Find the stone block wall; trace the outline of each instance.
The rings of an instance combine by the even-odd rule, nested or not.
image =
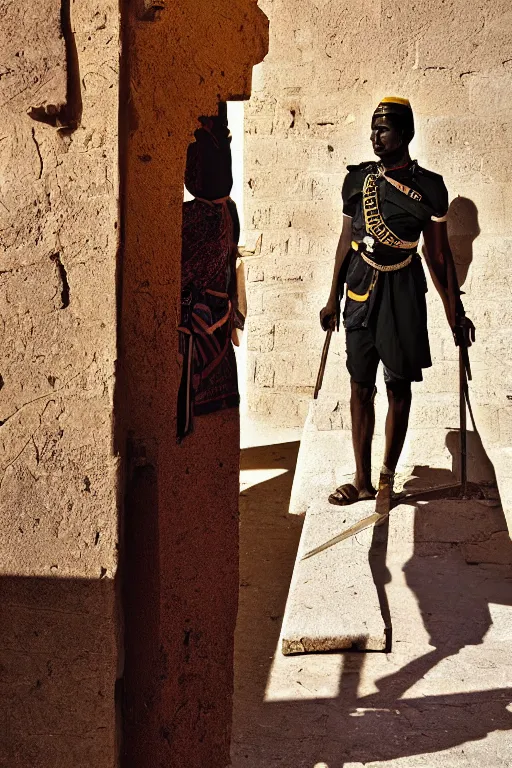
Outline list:
[[[411,151],[421,164],[444,175],[452,201],[449,231],[465,293],[465,308],[476,324],[478,341],[471,353],[474,376],[471,392],[479,429],[499,477],[501,493],[512,501],[510,427],[512,407],[510,282],[512,278],[509,254],[512,243],[512,225],[509,213],[512,190],[508,179],[512,134],[512,13],[506,0],[485,4],[456,0],[401,4],[360,0],[350,3],[275,0],[261,4],[271,19],[270,52],[255,72],[253,96],[246,110],[246,226],[253,255],[248,258],[249,328],[248,408],[275,423],[302,425],[311,399],[323,341],[317,315],[327,299],[342,215],[340,192],[346,165],[373,158],[369,140],[371,113],[383,95],[409,96],[415,112],[417,132]],[[457,356],[436,290],[429,285],[430,330],[434,364],[416,390],[412,427],[457,427]],[[343,336],[334,339],[323,391],[345,403],[348,398],[348,380],[344,363]]]

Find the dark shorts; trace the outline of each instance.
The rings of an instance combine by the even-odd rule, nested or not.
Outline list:
[[[379,353],[375,345],[372,333],[368,328],[360,328],[362,329],[346,330],[347,368],[351,377],[356,383],[366,383],[375,385],[377,371],[380,360],[381,361]],[[384,365],[384,379],[386,384],[396,381],[411,381],[411,379],[405,378],[394,373]]]

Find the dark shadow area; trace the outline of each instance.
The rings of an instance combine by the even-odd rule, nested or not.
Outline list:
[[[462,289],[466,280],[473,258],[473,243],[480,233],[478,218],[478,209],[472,200],[459,196],[450,203],[447,215],[447,231],[449,244],[453,257],[458,285]],[[422,253],[433,283],[439,292],[439,282],[432,268],[430,259],[427,255],[426,246],[423,242]],[[460,290],[461,296],[465,292]]]
[[[241,451],[240,470],[265,469],[284,469],[288,473],[286,484],[283,488],[283,493],[287,489],[291,493],[297,458],[300,445],[299,441],[283,443],[245,448]]]
[[[404,488],[405,492],[415,492],[421,489],[426,489],[453,484],[460,480],[461,474],[460,430],[452,430],[447,433],[446,440],[446,445],[452,457],[452,471],[444,468],[435,468],[428,465],[418,465],[414,467],[413,475]],[[496,478],[493,465],[488,456],[483,445],[479,432],[474,429],[466,432],[467,477],[469,482],[480,486],[484,499],[486,495],[486,488],[493,497],[499,498]]]
[[[368,559],[373,579],[376,589],[385,630],[386,643],[385,652],[389,654],[392,650],[392,621],[390,608],[385,586],[391,581],[391,575],[387,566],[387,556],[389,536],[389,517],[380,526],[374,526]]]
[[[472,482],[492,485],[496,485],[496,478],[493,466],[485,450],[479,433],[476,431],[467,431],[467,466],[468,480]],[[461,470],[460,443],[460,436],[459,432],[454,430],[449,432],[447,436],[446,444],[452,456],[452,473],[456,478],[460,477]]]
[[[359,762],[364,764],[437,753],[483,739],[492,732],[512,729],[512,715],[507,708],[512,699],[512,687],[504,665],[503,687],[487,686],[485,672],[508,658],[507,644],[493,641],[492,660],[480,659],[481,668],[457,654],[465,648],[481,645],[493,624],[489,604],[512,606],[512,548],[488,458],[489,483],[483,486],[484,499],[440,499],[395,509],[391,515],[414,515],[412,554],[404,564],[393,557],[397,533],[388,536],[394,520],[375,528],[368,559],[379,596],[383,618],[391,641],[391,619],[394,625],[396,658],[392,652],[388,660],[401,659],[402,643],[415,643],[415,637],[406,636],[411,620],[390,577],[402,571],[408,588],[413,593],[429,643],[416,659],[406,655],[402,667],[390,663],[390,672],[376,680],[377,691],[368,694],[360,693],[363,669],[370,659],[366,653],[344,653],[337,698],[324,698],[320,695],[301,699],[286,694],[302,670],[290,657],[288,682],[281,664],[279,683],[283,688],[283,700],[265,701],[271,661],[276,649],[302,523],[287,513],[296,450],[294,444],[250,449],[244,452],[244,467],[284,467],[289,473],[246,489],[242,506],[242,586],[236,650],[237,675],[235,751],[234,768],[281,765],[313,768],[319,763],[335,768]],[[448,658],[455,662],[453,683],[448,679],[448,691],[464,688],[466,692],[434,692],[403,698],[409,690]],[[458,477],[448,470],[418,466],[406,490],[454,482]],[[447,445],[453,449],[455,473],[457,469],[458,432],[448,434]],[[310,656],[303,665],[318,664]]]
[[[466,280],[469,268],[473,259],[473,244],[480,233],[478,218],[478,210],[474,202],[466,197],[457,196],[449,205],[447,227],[449,240],[455,263],[459,285],[463,286]]]
[[[31,118],[37,121],[42,122],[57,128],[63,133],[72,133],[80,125],[83,109],[79,60],[72,20],[71,0],[61,0],[61,32],[65,42],[66,58],[66,100],[64,105],[58,105],[48,104],[44,106],[32,107],[28,113]]]
[[[152,684],[152,674],[155,669],[160,669],[161,680],[165,679],[166,671],[161,646],[159,646],[160,606],[158,502],[158,480],[155,467],[151,462],[143,445],[129,439],[127,455],[129,484],[124,502],[122,599],[124,608],[124,674],[122,681],[123,756],[129,755],[135,765],[143,764],[146,749],[139,736],[141,730],[157,727],[157,716],[161,691]]]
[[[462,287],[465,283],[470,266],[473,260],[473,243],[481,232],[478,219],[478,210],[473,200],[458,195],[450,204],[447,215],[447,229],[449,242],[455,265],[459,286]],[[423,246],[423,253],[425,256],[425,246]]]
[[[115,683],[114,674],[118,650],[115,643],[115,586],[113,580],[1,576],[0,581],[0,671],[3,703],[0,727],[0,764],[6,768],[50,766],[91,766],[104,764],[107,755],[115,755],[115,713],[112,705]]]

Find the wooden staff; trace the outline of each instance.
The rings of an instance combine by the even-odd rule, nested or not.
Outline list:
[[[459,397],[460,419],[460,477],[462,497],[466,499],[468,486],[467,475],[467,430],[466,407],[468,407],[475,432],[477,432],[470,401],[468,383],[472,378],[468,349],[466,346],[459,345]]]
[[[320,365],[317,377],[314,393],[314,399],[317,400],[319,392],[322,386],[326,363],[333,331],[330,327],[326,332],[326,336],[323,347]]]

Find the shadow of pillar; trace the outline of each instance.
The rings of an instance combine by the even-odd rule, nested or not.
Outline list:
[[[113,721],[112,700],[115,681],[115,598],[115,584],[110,578],[94,579],[1,575],[0,580],[0,664],[2,687],[2,705],[0,733],[0,765],[12,768],[63,766],[113,766],[115,758],[115,730]]]

